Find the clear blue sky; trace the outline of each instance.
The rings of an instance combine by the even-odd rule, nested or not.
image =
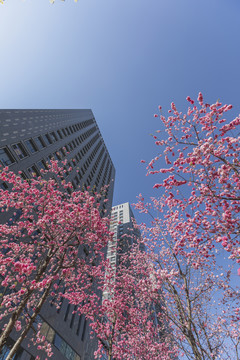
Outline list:
[[[240,0],[79,0],[77,4],[72,0],[58,1],[52,6],[48,0],[6,0],[4,5],[0,5],[0,108],[92,108],[116,168],[116,179],[114,204],[128,201],[132,203],[140,192],[146,195],[157,194],[157,190],[153,191],[152,186],[156,178],[145,177],[145,168],[140,163],[141,158],[150,160],[157,152],[150,135],[160,126],[157,119],[152,118],[160,103],[166,111],[171,101],[175,101],[178,107],[183,109],[187,106],[185,99],[187,95],[196,97],[200,89],[209,103],[219,98],[223,101],[234,105],[233,116],[240,112],[239,96],[240,76]]]

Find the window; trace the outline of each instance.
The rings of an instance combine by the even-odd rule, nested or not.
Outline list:
[[[6,359],[8,354],[9,354],[10,350],[10,348],[8,346],[4,345],[0,356],[0,360],[4,360]]]
[[[77,186],[78,184],[79,186],[80,180],[79,182],[78,176],[75,176],[74,180]]]
[[[64,322],[65,321],[67,320],[70,309],[70,304],[68,304],[64,318]]]
[[[68,128],[67,127],[65,128],[67,135],[70,135],[70,132]]]
[[[63,139],[63,136],[60,130],[57,130],[58,135],[60,139]]]
[[[45,322],[43,322],[41,326],[40,333],[45,336],[47,340],[53,344],[68,360],[81,360],[80,356],[74,351],[70,345],[66,343],[62,337],[56,333],[54,329]],[[0,360],[2,360],[1,358],[0,356]]]
[[[10,153],[7,149],[8,148],[4,148],[0,149],[0,161],[3,165],[7,166],[10,165],[15,162],[14,158],[12,157]]]
[[[38,149],[37,148],[32,139],[28,139],[30,140],[26,140],[25,143],[28,149],[31,153],[33,153],[37,152]]]
[[[5,360],[7,357],[9,353],[12,346],[10,346],[4,345],[1,352],[0,356],[0,360]],[[18,360],[20,359],[23,352],[23,350],[20,346],[20,348],[14,356],[13,355],[13,360]]]
[[[59,351],[60,350],[65,356],[66,348],[67,344],[66,343],[63,339],[61,339],[61,343]]]
[[[48,341],[50,341],[52,344],[55,334],[55,332],[53,328],[49,327],[49,329],[46,337]]]
[[[50,166],[51,164],[51,160],[55,159],[53,157],[53,155],[49,154],[47,157],[47,162]]]
[[[53,343],[56,347],[56,348],[60,350],[62,341],[62,338],[57,334],[56,333],[54,339]]]
[[[54,142],[58,141],[58,139],[55,133],[56,132],[52,132],[48,135],[51,137],[52,142]]]
[[[72,329],[74,322],[75,317],[77,308],[77,305],[75,305],[73,311],[71,320],[70,324],[70,328]]]
[[[39,169],[43,169],[44,170],[48,169],[48,168],[45,161],[43,160],[42,160],[37,163],[37,164],[39,168]]]
[[[77,187],[76,186],[73,179],[72,181],[71,181],[74,191],[75,190],[76,190]]]
[[[24,158],[28,156],[26,155],[28,155],[26,151],[21,143],[19,143],[12,145],[12,146],[15,152],[19,159],[23,159]]]
[[[45,134],[44,139],[45,139],[47,144],[50,145],[52,144],[52,141],[49,135],[50,134]]]
[[[70,345],[69,345],[57,334],[56,333],[53,342],[53,343],[58,350],[69,360],[81,360],[80,356],[76,353],[75,352]]]
[[[4,189],[2,190],[7,190],[8,186],[5,182],[4,182],[0,184],[0,188]]]
[[[62,159],[63,158],[66,156],[66,152],[64,148],[60,148],[59,151]]]
[[[46,147],[46,145],[45,145],[43,140],[41,136],[39,136],[34,139],[34,140],[37,145],[39,149],[42,149]]]
[[[61,160],[61,158],[58,152],[54,152],[54,154],[53,155],[55,160]]]
[[[22,171],[20,175],[21,176],[23,180],[27,180],[28,178],[26,174]]]
[[[68,145],[65,145],[65,148],[68,153],[70,150]]]
[[[42,336],[43,335],[46,337],[50,327],[49,326],[46,322],[43,322],[41,326],[40,332]]]
[[[82,314],[79,316],[77,329],[76,334],[79,335],[81,324],[83,315]]]
[[[81,335],[81,340],[84,341],[86,331],[87,321],[85,317],[83,328],[82,337]]]
[[[74,360],[75,357],[75,353],[71,347],[67,344],[66,346],[65,353],[65,357],[69,360]]]
[[[27,169],[30,176],[34,177],[39,176],[40,176],[40,174],[37,168],[35,167],[37,166],[32,165],[34,166],[32,166]]]

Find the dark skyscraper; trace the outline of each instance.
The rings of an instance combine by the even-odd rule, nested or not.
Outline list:
[[[105,196],[109,201],[102,204],[102,209],[110,213],[112,202],[115,170],[107,149],[91,110],[0,110],[0,163],[4,166],[8,166],[14,172],[22,171],[22,177],[26,179],[35,175],[40,175],[40,170],[46,168],[46,164],[52,159],[61,160],[67,160],[66,169],[66,181],[70,181],[74,189],[81,188],[90,188],[98,192],[105,185],[109,185]],[[96,344],[95,340],[90,340],[90,329],[85,318],[74,313],[74,306],[64,301],[59,310],[47,302],[39,315],[43,323],[42,330],[48,341],[52,343],[53,355],[50,359],[57,360],[92,360]],[[34,359],[37,354],[33,346],[26,347],[30,340],[26,339],[17,359],[26,360]],[[8,184],[0,183],[1,188],[5,189]],[[9,339],[9,347],[14,339],[14,333],[12,339]],[[0,355],[0,360],[4,359],[4,355]]]

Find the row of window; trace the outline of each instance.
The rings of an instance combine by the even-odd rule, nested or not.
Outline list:
[[[80,333],[81,324],[84,317],[84,322],[82,331],[81,336],[81,340],[84,341],[85,335],[86,334],[87,320],[82,314],[81,316],[78,316],[78,322],[77,326],[76,333],[79,337]],[[77,306],[76,304],[73,309],[70,323],[69,325],[72,330],[73,326],[76,314]],[[71,305],[69,304],[68,303],[64,317],[64,321],[67,321],[69,316],[70,310]],[[60,313],[64,300],[64,299],[62,296],[60,300],[60,305],[57,310],[57,313]],[[51,303],[51,307],[54,303],[54,298],[52,302]]]
[[[112,172],[112,168],[110,161],[111,160],[108,160],[105,170],[102,182],[102,184],[106,184],[110,185],[110,183]],[[105,194],[105,198],[107,199],[108,197],[109,187],[108,187]],[[105,209],[105,202],[103,206]],[[104,166],[103,164],[102,171]],[[100,171],[101,173],[101,168]],[[107,177],[107,182],[106,180]],[[107,175],[108,173],[108,177]]]
[[[82,178],[89,167],[89,166],[96,154],[96,153],[95,149],[100,147],[102,143],[100,139],[98,144],[95,148],[91,154],[79,170],[78,176],[77,174],[72,182],[72,183],[74,190],[78,186]],[[78,152],[75,156],[75,164],[73,158],[72,161],[74,163],[74,167],[81,159],[91,148],[97,140],[99,137],[97,133],[83,148],[83,149]],[[93,175],[93,174],[92,170],[91,172],[86,180],[85,187],[90,186]],[[95,165],[98,162],[96,161]]]
[[[52,155],[51,154],[47,157],[47,161],[43,159],[38,162],[39,163],[33,165],[27,169],[28,177],[23,171],[21,175],[25,180],[29,177],[40,176],[40,172],[39,169],[47,169],[47,162],[53,159],[59,160],[63,158],[61,155],[66,151],[62,148],[57,152]],[[82,157],[81,155],[85,155],[87,151],[91,148],[96,141],[99,135],[97,135],[87,143],[82,150],[78,152],[74,158],[68,161],[67,166],[63,166],[65,171],[64,175],[66,178],[69,174],[68,169],[70,167],[75,167]],[[72,182],[73,188],[76,189],[80,183],[81,179],[85,172],[88,168],[91,162],[95,156],[101,145],[101,140],[99,142],[85,163],[81,168],[78,175],[75,176]],[[90,186],[92,179],[94,175],[94,170],[97,168],[102,156],[99,156],[94,165],[94,166],[86,180],[85,187]],[[103,148],[100,155],[104,154],[104,150]],[[96,185],[98,187],[98,181]],[[104,164],[100,167],[102,168]],[[104,185],[104,180],[103,183]]]
[[[28,139],[24,141],[24,144],[21,142],[11,145],[17,157],[21,160],[28,156],[29,154],[33,154],[60,140],[89,125],[94,122],[92,120],[88,120],[83,122],[60,129],[56,131],[53,131],[44,135],[40,135],[32,139]],[[15,160],[8,148],[4,147],[5,148],[0,149],[0,161],[4,166],[8,166],[15,162]],[[75,145],[75,147],[93,133],[96,129],[95,125],[94,127],[78,137],[73,142]],[[69,143],[71,149],[73,145]],[[76,140],[77,145],[75,143]]]
[[[94,132],[97,130],[95,126],[90,129],[69,143],[64,146],[66,147],[61,148],[52,155],[48,155],[47,160],[48,162],[52,159],[59,160],[63,159],[67,155],[66,151],[70,152]],[[0,149],[0,160],[2,164],[6,166],[10,165],[15,162],[15,160],[6,146],[5,148]],[[47,169],[46,161],[43,159],[36,164],[39,166],[33,165],[27,169],[28,175],[33,176],[39,176],[40,174],[39,169]],[[24,158],[29,155],[21,142],[18,143],[11,146],[20,160]],[[38,149],[36,145],[32,139],[24,141],[29,150],[31,153],[38,151]],[[77,161],[80,161],[81,155],[84,156],[92,144],[91,140],[88,144],[83,147],[78,156]],[[34,139],[34,140],[38,139],[40,145],[42,143],[42,148],[46,146],[41,135]],[[23,172],[22,177],[25,178],[29,178]],[[73,166],[75,166],[74,159],[73,160]],[[72,166],[71,163],[67,165]],[[48,135],[46,133],[46,138]],[[96,134],[96,138],[98,137]]]
[[[115,211],[121,208],[123,208],[123,205],[119,205],[114,207],[113,206],[112,211]]]
[[[85,336],[86,332],[87,321],[85,317],[84,318],[84,322],[81,336],[81,340],[84,341]],[[71,315],[70,328],[74,327],[73,326],[74,321],[76,313],[77,307],[77,305],[75,305],[73,311]],[[80,334],[80,330],[83,317],[83,315],[80,315],[78,318],[78,323],[76,331],[77,336],[78,335]],[[68,303],[64,318],[64,321],[67,321],[69,316],[71,305],[69,304]]]
[[[112,166],[110,166],[109,173],[107,181],[107,184],[110,184],[112,173],[112,168],[113,170]]]
[[[102,143],[101,140],[100,140],[86,161],[81,168],[81,172],[80,174],[85,172],[90,166],[99,149],[100,148]],[[91,170],[89,175],[86,181],[87,185],[89,186],[91,182],[94,175],[94,171],[92,170]],[[97,139],[94,139],[94,143],[96,140]]]
[[[100,153],[99,154],[95,163],[92,170],[94,172],[96,172],[98,166],[104,153],[104,148],[102,148]]]
[[[76,353],[73,349],[59,334],[55,332],[56,331],[45,322],[44,321],[41,327],[41,334],[45,336],[47,340],[53,344],[68,360],[81,360],[80,356]]]
[[[84,185],[90,186],[91,181],[93,176],[97,169],[102,157],[104,153],[104,148],[102,148],[102,149],[96,160],[94,165],[93,166],[91,171],[86,181],[86,184]],[[96,189],[98,186],[98,182],[96,182],[95,185]],[[81,171],[83,173],[84,171],[82,166]],[[85,165],[85,169],[87,169],[86,164]],[[81,173],[79,174],[80,176],[81,174]]]
[[[108,160],[104,174],[102,182],[104,184],[110,184],[110,180],[109,182],[106,182],[107,174],[109,170],[109,174],[108,178],[109,178],[111,173],[110,164],[110,160]],[[108,188],[107,191],[105,195],[105,198],[107,198]]]
[[[40,171],[41,169],[46,170],[48,167],[47,162],[48,162],[52,159],[60,160],[61,157],[60,157],[58,152],[55,152],[52,156],[51,154],[47,157],[47,161],[45,161],[45,159],[42,159],[38,162],[27,168],[27,175],[23,170],[21,174],[21,175],[23,179],[27,179],[30,177],[40,176]],[[82,175],[84,175],[84,170],[87,170],[87,165],[89,166],[92,160],[93,159],[88,159],[84,165],[78,175],[77,174],[72,182],[73,188],[76,189],[80,183],[81,179],[82,179]],[[76,157],[67,163],[67,168],[65,165],[64,168],[64,175],[66,178],[69,174],[68,169],[70,167],[75,167],[80,160],[81,156],[77,154]],[[86,186],[90,186],[91,181],[94,174],[94,171],[92,170],[89,175],[88,179],[86,179]],[[5,190],[7,189],[7,185],[5,183],[1,183],[1,187],[4,191]],[[91,147],[94,142],[90,141],[91,145]],[[84,149],[83,154],[88,150]],[[98,145],[95,149],[95,151],[97,147],[97,151],[99,147]],[[95,164],[97,168],[97,160]],[[94,154],[95,156],[95,152],[94,150]],[[98,144],[101,145],[101,143]]]
[[[122,223],[123,221],[123,210],[120,210],[119,215],[119,219]],[[120,228],[122,227],[121,225]]]
[[[100,168],[97,176],[96,185],[98,188],[99,182],[103,171],[103,167],[104,168],[107,157],[107,154],[105,154],[105,155]]]
[[[5,344],[2,349],[0,355],[0,360],[6,360],[7,357],[10,351],[12,346],[9,346]],[[13,357],[12,359],[15,360],[20,360],[21,358],[21,356],[23,352],[23,348],[21,346],[20,348],[17,352]],[[32,355],[30,360],[34,360],[34,358]]]
[[[67,155],[67,151],[70,152],[74,150],[79,144],[97,130],[95,126],[88,130],[83,134],[71,141],[71,142],[52,154],[49,154],[46,159],[42,159],[28,168],[27,169],[27,176],[23,171],[22,174],[23,179],[36,176],[40,176],[40,170],[43,169],[44,170],[48,168],[47,164],[53,159],[58,160],[62,160]],[[64,175],[66,178],[69,174],[67,168],[71,167],[75,167],[85,154],[88,152],[99,137],[97,133],[75,156],[75,157],[68,161],[65,171]],[[102,142],[100,140],[97,145],[81,168],[78,175],[77,174],[72,182],[74,190],[78,187],[83,176],[89,167],[100,147]],[[101,160],[102,156],[104,152],[104,147],[101,151],[86,181],[85,185],[85,189],[90,185],[95,172]],[[100,169],[95,186],[98,187],[98,186],[102,173],[107,157],[106,153]],[[108,165],[107,165],[102,183],[104,186],[105,182],[107,173],[110,163],[110,160],[108,160]],[[20,142],[18,147],[13,148],[19,150],[18,154],[20,154],[22,144]],[[112,168],[111,166],[108,177],[110,183],[110,179]],[[5,151],[4,154],[9,150],[4,148],[5,149],[0,149],[0,155],[1,151]],[[6,184],[1,184],[1,186],[4,190],[8,187],[3,185]],[[4,165],[8,165],[7,163],[3,161]],[[40,136],[38,141],[42,140]],[[34,146],[33,142],[31,146]],[[105,193],[105,198],[107,195]]]

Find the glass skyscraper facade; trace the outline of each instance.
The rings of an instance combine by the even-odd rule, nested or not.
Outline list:
[[[71,182],[74,189],[93,189],[98,193],[104,185],[108,185],[104,196],[109,202],[102,202],[101,212],[110,213],[112,202],[115,173],[113,164],[95,119],[91,110],[53,110],[0,110],[0,162],[2,166],[9,166],[10,170],[16,172],[21,171],[21,176],[26,179],[41,174],[41,169],[46,169],[51,159],[60,160],[67,160],[65,176],[67,182]],[[53,352],[52,360],[90,360],[94,359],[93,353],[96,349],[96,340],[90,338],[90,329],[85,318],[74,313],[74,305],[69,305],[67,301],[63,301],[62,306],[58,310],[47,301],[40,314],[43,324],[42,331],[52,344]],[[35,346],[28,347],[29,339],[26,339],[23,343],[17,359],[26,360],[33,360],[37,354]],[[7,189],[7,184],[1,181],[0,185],[2,189]],[[14,332],[12,337],[9,341],[9,347],[14,340]],[[1,222],[7,220],[2,217]]]

